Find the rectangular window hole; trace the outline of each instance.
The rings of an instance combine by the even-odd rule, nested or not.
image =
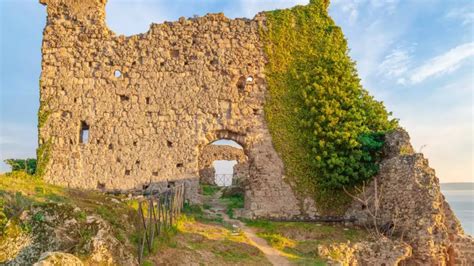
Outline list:
[[[108,147],[109,150],[113,150],[113,144],[109,144]]]
[[[183,163],[179,163],[177,164],[176,165],[177,168],[182,168],[183,167]]]
[[[80,136],[80,143],[84,144],[88,143],[89,139],[89,126],[85,121],[81,121]]]
[[[171,141],[167,141],[167,145],[169,148],[173,147],[173,143]]]
[[[150,104],[150,97],[146,97],[145,100],[146,100],[146,104]]]
[[[131,174],[131,170],[127,170],[129,169],[125,170],[125,175],[128,176]]]
[[[129,101],[129,97],[125,95],[120,95],[120,99],[122,103],[123,102]]]
[[[169,188],[174,187],[175,187],[176,184],[175,181],[168,181],[167,187]]]
[[[158,171],[153,171],[152,174],[154,176],[158,176]]]

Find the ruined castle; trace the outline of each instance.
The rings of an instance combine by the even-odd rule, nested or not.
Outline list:
[[[222,13],[152,25],[146,33],[127,37],[115,35],[105,24],[105,0],[40,0],[47,8],[48,15],[42,47],[42,69],[40,85],[39,136],[39,164],[44,178],[52,183],[66,186],[93,189],[123,189],[140,188],[154,182],[166,186],[185,183],[187,199],[192,202],[199,202],[198,192],[201,175],[209,166],[209,161],[232,158],[238,160],[245,175],[245,208],[243,215],[249,217],[313,217],[318,214],[318,208],[311,198],[298,193],[285,178],[285,168],[281,158],[274,148],[264,114],[267,89],[265,70],[267,59],[259,33],[266,24],[265,12],[252,19],[228,19]],[[401,218],[399,224],[410,244],[410,252],[403,255],[408,262],[430,264],[437,262],[465,264],[473,263],[474,243],[470,237],[464,235],[461,227],[439,190],[438,180],[422,155],[413,152],[407,133],[400,129],[387,137],[381,169],[377,180],[386,193],[380,204],[383,220],[392,221],[395,201]],[[243,146],[243,154],[236,153],[227,158],[226,152],[210,151],[209,145],[220,139],[231,139]],[[360,224],[368,221],[363,209],[367,207],[354,202],[345,215],[357,218]]]

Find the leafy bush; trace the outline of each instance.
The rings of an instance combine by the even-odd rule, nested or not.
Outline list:
[[[4,161],[4,162],[12,167],[12,171],[23,171],[27,173],[28,174],[35,174],[37,161],[36,159],[29,158],[27,159],[8,159]]]
[[[266,27],[260,31],[265,44],[265,51],[269,60],[266,69],[269,93],[266,100],[265,112],[276,150],[281,155],[286,167],[287,175],[302,188],[312,188],[314,194],[321,194],[333,195],[333,190],[339,190],[344,186],[352,186],[370,178],[377,172],[377,155],[383,143],[383,133],[397,127],[398,121],[388,118],[391,114],[386,111],[382,103],[375,100],[362,87],[356,72],[355,64],[348,55],[347,43],[340,28],[336,26],[327,13],[328,1],[312,1],[308,6],[298,6],[291,9],[271,11],[266,13],[267,20]]]

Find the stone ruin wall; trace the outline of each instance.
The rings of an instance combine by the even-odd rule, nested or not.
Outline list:
[[[50,143],[49,158],[44,179],[56,184],[93,189],[126,189],[140,187],[151,182],[187,182],[188,198],[193,199],[199,179],[199,157],[204,147],[218,139],[231,139],[242,145],[249,162],[249,183],[245,199],[248,216],[291,216],[304,214],[290,186],[283,181],[283,163],[273,148],[270,135],[264,121],[263,108],[266,90],[264,67],[266,62],[259,36],[259,27],[264,21],[263,15],[252,19],[229,19],[220,14],[159,24],[152,24],[148,32],[128,37],[115,35],[105,24],[105,0],[41,0],[47,7],[48,16],[42,48],[43,59],[40,87],[40,115],[47,114],[46,122],[39,128],[39,145]],[[89,139],[87,143],[81,143],[81,125],[89,126]]]
[[[264,70],[265,58],[259,38],[259,27],[266,22],[262,13],[252,20],[244,19],[230,20],[219,14],[169,23],[153,24],[147,33],[128,37],[117,36],[105,26],[105,0],[40,0],[47,5],[48,19],[44,32],[42,72],[40,86],[41,96],[39,139],[40,145],[49,145],[49,159],[44,177],[50,182],[71,187],[121,189],[139,187],[150,182],[187,182],[187,199],[196,199],[199,180],[200,156],[207,145],[218,139],[231,139],[241,144],[247,157],[248,179],[245,186],[245,215],[249,217],[281,217],[310,216],[317,213],[313,202],[307,199],[299,199],[283,179],[284,172],[283,163],[273,148],[270,135],[264,121],[263,111],[266,89]],[[457,220],[439,190],[438,180],[422,155],[413,153],[407,134],[398,132],[387,138],[385,156],[377,179],[385,192],[384,198],[381,203],[383,222],[392,222],[396,208],[399,231],[413,250],[406,264],[447,264],[472,265],[473,238],[464,234]],[[364,207],[355,201],[345,215],[358,217],[360,225],[369,223]],[[80,144],[80,129],[83,122],[90,126],[90,141],[86,144]],[[116,69],[122,73],[120,77],[113,76]]]
[[[433,169],[429,167],[428,160],[420,153],[415,153],[410,143],[409,135],[406,131],[400,129],[389,134],[385,138],[385,145],[383,149],[384,158],[381,163],[379,173],[370,184],[365,187],[365,192],[356,196],[360,199],[378,199],[377,225],[382,228],[390,228],[393,232],[392,239],[403,241],[411,246],[412,252],[411,256],[403,258],[403,265],[474,265],[474,240],[471,236],[465,235],[460,223],[446,201],[440,190],[439,181]],[[375,200],[369,200],[369,206],[355,200],[345,215],[357,218],[357,224],[364,226],[373,226],[374,220],[367,210],[375,211]]]

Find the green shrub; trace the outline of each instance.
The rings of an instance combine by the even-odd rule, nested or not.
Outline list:
[[[211,196],[218,192],[221,189],[217,186],[211,185],[205,185],[203,184],[201,185],[202,195],[209,196]]]
[[[4,160],[4,162],[12,167],[12,172],[15,171],[23,171],[30,175],[35,174],[36,170],[36,166],[37,162],[36,159],[29,158],[27,159],[10,159]]]
[[[291,9],[271,11],[266,13],[267,20],[266,27],[261,29],[261,36],[264,41],[268,62],[266,69],[268,92],[265,108],[266,119],[272,136],[275,148],[284,161],[287,175],[300,188],[312,193],[317,199],[326,196],[334,198],[334,191],[339,191],[344,186],[352,186],[370,178],[377,172],[377,156],[382,145],[383,133],[397,127],[397,121],[389,118],[391,114],[386,111],[382,103],[375,100],[362,87],[356,72],[355,64],[348,55],[347,43],[340,28],[336,26],[327,13],[327,1],[312,1],[308,6],[298,6]]]

